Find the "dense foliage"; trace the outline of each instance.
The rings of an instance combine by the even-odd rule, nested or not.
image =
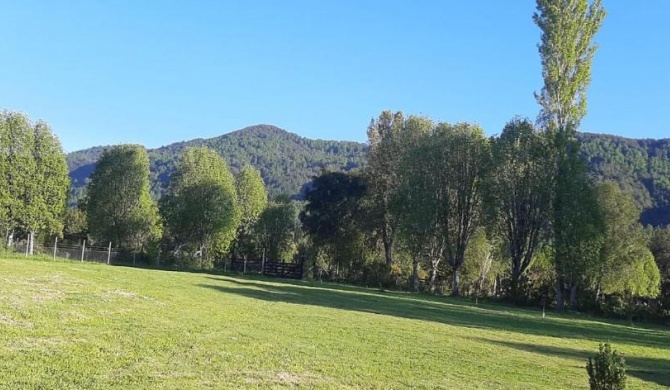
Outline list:
[[[4,230],[7,246],[12,246],[15,236],[22,235],[27,236],[28,252],[32,253],[36,234],[43,233],[47,235],[60,234],[63,228],[63,220],[66,208],[67,190],[69,185],[66,162],[60,143],[46,122],[40,121],[34,124],[23,114],[6,111],[0,113],[0,177],[0,224]]]
[[[115,247],[140,251],[160,238],[162,229],[157,206],[150,196],[149,189],[149,160],[145,149],[138,145],[121,145],[104,150],[89,182],[86,202],[87,225],[91,235],[97,242],[105,246],[110,242]]]
[[[169,232],[164,236],[171,242],[171,250],[177,253],[184,251],[188,254],[197,257],[202,267],[213,260],[212,254],[222,254],[226,252],[234,238],[241,214],[234,179],[225,162],[216,152],[205,148],[188,148],[182,155],[178,167],[169,184],[168,191],[161,204],[161,210]]]
[[[593,358],[589,358],[586,368],[589,376],[589,384],[591,390],[623,390],[626,386],[626,369],[625,360],[623,356],[615,350],[612,350],[610,343],[606,343],[599,346],[599,352]]]

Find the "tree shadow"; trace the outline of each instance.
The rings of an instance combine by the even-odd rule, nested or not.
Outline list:
[[[644,381],[656,383],[661,386],[670,387],[670,360],[666,359],[629,356],[624,354],[627,370],[627,375],[637,378]],[[557,356],[572,359],[580,360],[583,364],[584,370],[589,357],[593,357],[598,350],[589,351],[567,348],[538,345],[508,341],[502,341],[481,338],[477,340],[519,350],[534,353],[550,356]],[[614,349],[619,349],[615,345]]]
[[[550,315],[550,318],[543,319],[540,312],[524,309],[495,306],[487,304],[474,305],[472,301],[440,297],[431,297],[405,293],[385,292],[369,289],[294,281],[278,280],[250,280],[223,276],[215,277],[210,276],[211,284],[201,284],[199,286],[230,294],[234,294],[265,301],[318,306],[428,321],[449,325],[498,331],[508,331],[531,335],[588,340],[599,342],[608,340],[613,343],[623,343],[662,349],[670,349],[670,331],[658,328],[635,328],[619,324],[592,320],[587,322],[575,317]]]

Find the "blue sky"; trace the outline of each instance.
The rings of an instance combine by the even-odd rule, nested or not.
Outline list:
[[[430,116],[437,120],[478,122],[488,134],[496,134],[515,114],[535,119],[538,109],[532,94],[542,86],[537,44],[541,34],[532,21],[534,0],[429,1],[425,0],[274,1],[242,0],[218,1],[153,1],[119,0],[43,1],[17,0],[2,2],[0,30],[0,106],[49,122],[67,151],[98,145],[133,142],[153,147],[191,138],[216,136],[251,124],[271,123],[309,138],[364,140],[367,123],[382,110],[389,109]],[[589,112],[581,130],[651,138],[670,137],[667,115],[670,111],[670,0],[623,1],[604,0],[609,15],[596,41],[601,45],[594,62],[593,81],[589,93]]]

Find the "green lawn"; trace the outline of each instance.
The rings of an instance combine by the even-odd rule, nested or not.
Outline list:
[[[279,387],[332,388],[486,388],[589,388],[584,363],[597,348],[600,340],[608,340],[625,354],[629,369],[629,389],[667,388],[670,384],[670,329],[633,327],[590,318],[558,317],[551,313],[543,320],[540,312],[489,305],[475,305],[470,301],[392,293],[326,284],[137,269],[63,261],[0,259],[0,388],[256,388]]]

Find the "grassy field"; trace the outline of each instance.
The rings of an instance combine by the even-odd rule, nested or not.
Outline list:
[[[589,388],[584,363],[597,349],[599,340],[608,340],[627,357],[630,389],[667,388],[670,384],[670,329],[629,327],[624,324],[584,318],[548,316],[544,320],[538,311],[474,304],[470,301],[392,293],[326,284],[136,269],[60,261],[16,259],[0,259],[0,388],[171,388],[175,389],[299,387],[312,388],[519,388]]]

